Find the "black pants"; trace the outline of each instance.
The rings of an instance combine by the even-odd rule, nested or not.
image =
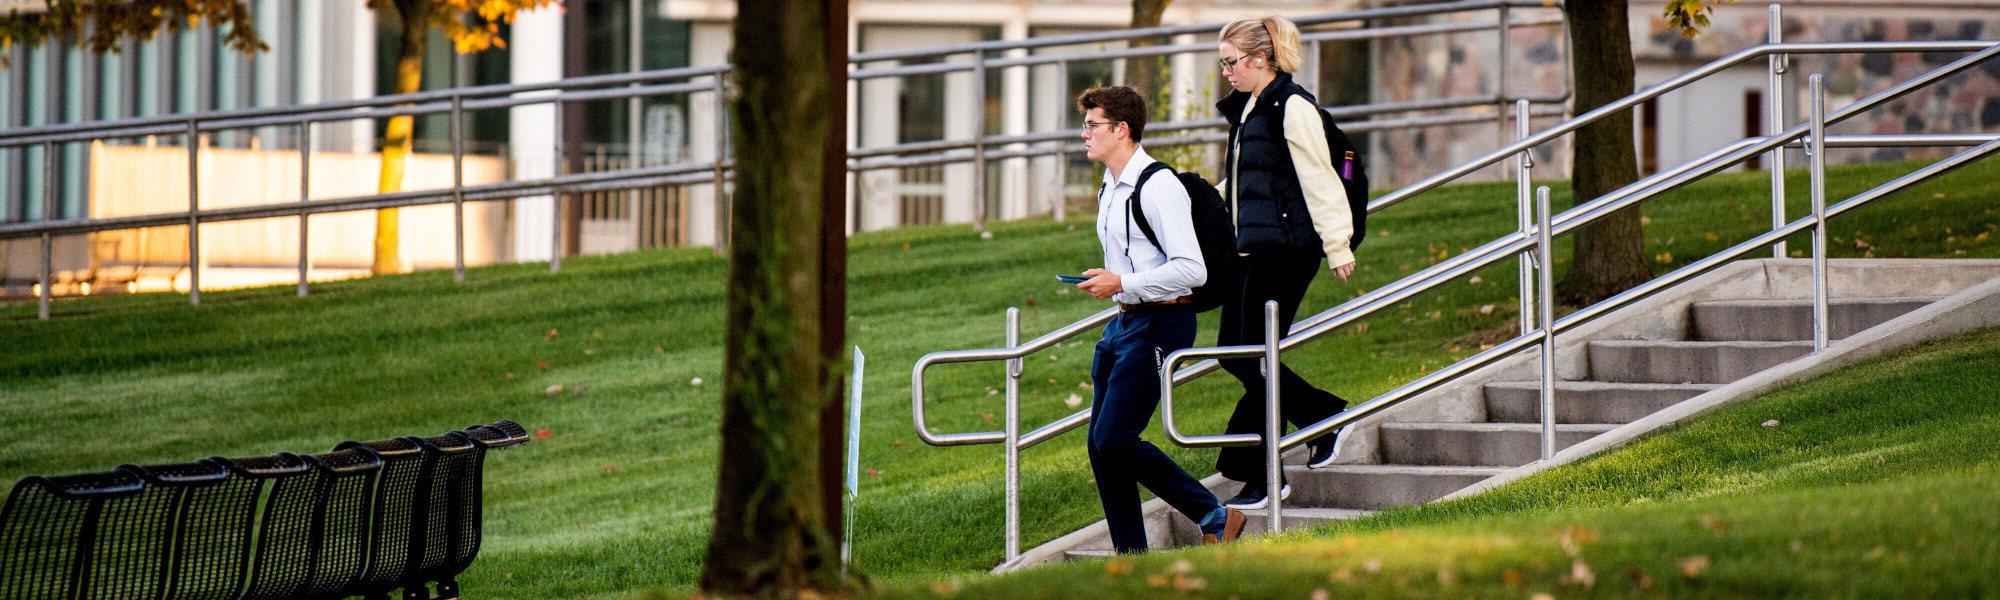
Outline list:
[[[1087,449],[1114,548],[1121,553],[1143,552],[1148,546],[1138,487],[1144,486],[1197,524],[1220,504],[1211,493],[1156,446],[1139,437],[1153,417],[1160,398],[1160,358],[1167,353],[1191,346],[1194,341],[1196,318],[1191,306],[1175,306],[1121,313],[1105,326],[1103,339],[1097,344],[1092,372],[1094,394]]]
[[[1322,256],[1276,257],[1249,256],[1242,260],[1240,294],[1229,298],[1222,306],[1216,345],[1255,345],[1264,343],[1264,303],[1275,299],[1279,305],[1279,333],[1283,336],[1295,318],[1306,290],[1321,268]],[[1348,404],[1338,396],[1315,387],[1286,366],[1281,366],[1279,379],[1281,416],[1295,427],[1304,427],[1338,413]],[[1261,358],[1222,360],[1222,367],[1243,383],[1245,391],[1228,423],[1227,432],[1262,434],[1265,426],[1265,378],[1260,369]],[[1217,470],[1227,478],[1258,485],[1265,484],[1266,468],[1263,445],[1221,448]]]

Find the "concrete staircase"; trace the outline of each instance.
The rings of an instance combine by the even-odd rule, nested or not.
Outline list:
[[[1558,343],[1556,397],[1557,449],[1575,445],[1760,372],[1812,354],[1810,271],[1804,260],[1756,260],[1731,265],[1565,333]],[[1387,508],[1433,501],[1540,459],[1539,352],[1531,349],[1356,422],[1340,437],[1342,463],[1308,471],[1295,451],[1284,468],[1294,491],[1284,510],[1287,530],[1359,516]],[[1830,338],[1842,339],[1875,327],[1945,297],[2000,276],[2000,261],[1852,261],[1834,261],[1829,274],[1835,299],[1830,302]],[[1106,556],[1109,548],[1101,522],[1025,554],[1022,564]],[[1200,538],[1194,525],[1156,501],[1148,503],[1149,537],[1157,548],[1193,544]],[[1234,493],[1240,485],[1214,476],[1204,481],[1223,498]],[[1249,534],[1261,533],[1266,523],[1261,511],[1251,511]],[[1338,379],[1321,375],[1314,380],[1334,384]]]

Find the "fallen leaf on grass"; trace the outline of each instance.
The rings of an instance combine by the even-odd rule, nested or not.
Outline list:
[[[537,429],[534,435],[535,440],[545,440],[552,436],[551,430],[547,428]]]
[[[563,392],[565,388],[562,384],[554,384],[547,387],[544,393],[549,396],[554,396]]]
[[[1718,534],[1727,534],[1732,530],[1732,525],[1727,521],[1713,515],[1702,515],[1698,519],[1702,527],[1710,530]]]
[[[1761,424],[1762,427],[1767,428],[1774,428],[1780,426],[1780,421],[1776,419],[1772,419],[1766,421]]]
[[[1165,587],[1168,583],[1168,579],[1167,576],[1160,574],[1147,575],[1146,580],[1149,586],[1157,588]]]
[[[1651,589],[1655,584],[1655,580],[1645,571],[1637,567],[1632,567],[1625,572],[1625,579],[1643,590]]]
[[[1206,588],[1206,583],[1205,579],[1184,574],[1176,574],[1173,578],[1173,586],[1176,590],[1184,592],[1191,591],[1202,590]]]
[[[1323,588],[1315,588],[1309,595],[1308,600],[1330,600],[1331,596],[1329,591]]]
[[[1697,579],[1709,568],[1711,561],[1709,557],[1705,555],[1697,555],[1680,559],[1677,563],[1682,573],[1689,579]]]
[[[1372,558],[1364,562],[1362,566],[1365,571],[1372,574],[1380,571],[1382,564],[1380,560]]]
[[[1074,408],[1078,407],[1083,402],[1078,394],[1070,393],[1064,402],[1067,407]]]
[[[559,334],[558,329],[554,328],[549,328],[544,334],[544,340],[552,340],[556,338]]]
[[[1575,560],[1572,564],[1571,572],[1562,579],[1565,584],[1578,586],[1586,588],[1593,587],[1595,582],[1594,572],[1589,565],[1581,560]]]
[[[1794,538],[1790,541],[1789,548],[1791,552],[1796,553],[1802,552],[1804,545],[1802,540]]]
[[[1496,307],[1494,304],[1485,304],[1478,308],[1479,315],[1489,315],[1493,313]]]
[[[1523,575],[1516,569],[1508,568],[1501,575],[1501,579],[1504,584],[1509,587],[1519,587],[1523,580]]]
[[[694,377],[690,379],[689,385],[694,386],[699,386],[703,385],[704,381],[701,377]]]
[[[546,371],[550,369],[550,364],[546,361],[541,361],[536,364],[538,371]]]
[[[612,465],[607,464],[603,466],[604,472],[608,474],[616,473],[617,471],[616,467]]]
[[[871,477],[879,478],[883,473],[877,469],[873,468],[868,468],[865,472]]]
[[[1122,576],[1130,574],[1133,568],[1132,560],[1122,557],[1116,557],[1107,561],[1105,565],[1105,574],[1115,576]]]

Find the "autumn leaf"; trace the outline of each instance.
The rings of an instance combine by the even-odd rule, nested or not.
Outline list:
[[[555,396],[562,393],[565,388],[563,384],[552,384],[545,389],[545,394],[549,396]]]
[[[1689,579],[1697,579],[1708,569],[1711,563],[1710,558],[1705,555],[1697,555],[1680,559],[1677,563],[1682,573]]]
[[[1594,572],[1588,564],[1579,559],[1573,561],[1571,572],[1562,580],[1567,584],[1586,588],[1593,587],[1595,582]]]
[[[558,329],[554,328],[549,328],[544,334],[544,340],[552,340],[558,337],[559,333]]]
[[[546,371],[550,369],[550,364],[546,361],[539,361],[536,366],[538,371]]]
[[[1129,575],[1133,569],[1133,564],[1131,560],[1124,557],[1116,557],[1107,561],[1105,565],[1105,574],[1113,576],[1122,576]]]
[[[543,428],[537,430],[534,434],[534,438],[537,440],[544,440],[550,438],[552,434],[551,430],[547,428]]]
[[[1727,521],[1713,515],[1702,515],[1698,519],[1702,527],[1710,530],[1718,534],[1726,535],[1731,531],[1732,525]]]

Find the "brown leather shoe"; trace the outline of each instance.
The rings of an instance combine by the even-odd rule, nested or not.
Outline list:
[[[1203,534],[1201,543],[1206,544],[1233,542],[1239,538],[1244,528],[1247,518],[1243,512],[1234,508],[1225,508],[1226,512],[1224,528],[1220,534]]]

